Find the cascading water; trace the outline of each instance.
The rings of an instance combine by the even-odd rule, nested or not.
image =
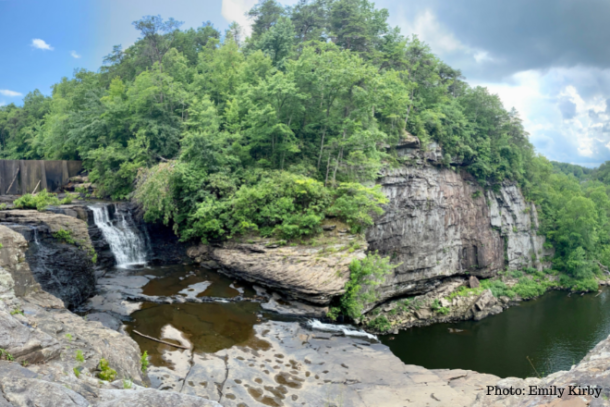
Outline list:
[[[117,267],[122,268],[126,268],[130,266],[146,264],[146,245],[144,240],[129,224],[124,215],[118,211],[115,212],[117,219],[113,222],[107,205],[99,206],[93,205],[89,207],[93,213],[95,223],[102,233],[117,261]]]

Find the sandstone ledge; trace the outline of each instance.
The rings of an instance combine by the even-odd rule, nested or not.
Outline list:
[[[346,231],[334,229],[313,240],[314,245],[297,245],[281,246],[271,241],[262,240],[255,243],[244,243],[228,242],[219,247],[201,245],[188,249],[187,254],[197,262],[215,261],[221,272],[227,275],[270,288],[282,293],[285,297],[301,300],[320,305],[328,305],[333,297],[342,295],[345,291],[345,285],[349,278],[349,264],[355,259],[364,259],[367,245],[362,235],[351,235]]]

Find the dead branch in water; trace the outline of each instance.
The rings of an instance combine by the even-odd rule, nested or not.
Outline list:
[[[145,335],[135,330],[132,331],[132,332],[138,335],[143,337],[160,343],[179,348],[188,350],[190,348],[168,342]]]

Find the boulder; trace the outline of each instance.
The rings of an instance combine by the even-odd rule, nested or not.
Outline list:
[[[27,324],[27,319],[18,314],[11,315],[11,312],[20,311],[17,304],[14,309],[9,309],[0,302],[0,348],[9,353],[17,362],[40,363],[46,362],[59,356],[61,349],[59,342],[53,337]]]

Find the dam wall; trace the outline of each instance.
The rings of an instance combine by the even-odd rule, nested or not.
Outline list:
[[[76,176],[82,169],[82,161],[54,160],[0,160],[0,195],[22,195],[27,193],[38,192],[45,189],[50,192],[59,192],[62,186],[68,183],[70,177]]]

